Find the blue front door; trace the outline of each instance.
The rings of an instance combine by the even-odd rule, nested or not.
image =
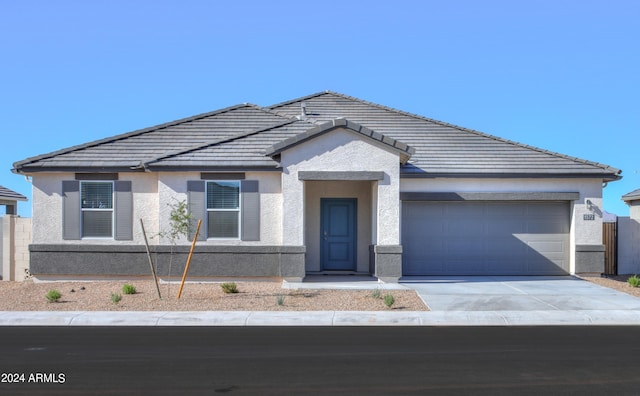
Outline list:
[[[355,198],[321,198],[321,260],[322,270],[327,271],[345,270],[346,271],[356,271],[357,201]]]

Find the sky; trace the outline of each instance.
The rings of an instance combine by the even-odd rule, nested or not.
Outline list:
[[[610,183],[604,190],[604,210],[626,217],[630,210],[619,197],[640,187],[640,2],[634,0],[570,1],[425,0],[421,1],[250,1],[144,0],[130,1],[0,0],[0,184],[31,198],[31,185],[24,176],[11,173],[13,163],[25,158],[245,102],[264,106],[326,90],[330,90],[552,151],[620,168],[624,179]],[[20,216],[31,217],[31,201],[18,203]]]

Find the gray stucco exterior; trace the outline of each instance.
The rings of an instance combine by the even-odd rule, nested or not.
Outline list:
[[[602,182],[618,180],[620,171],[608,166],[558,154],[332,92],[325,92],[267,107],[243,104],[15,162],[14,172],[33,177],[33,243],[30,248],[32,274],[36,276],[136,276],[148,274],[148,264],[138,220],[143,220],[149,235],[160,235],[170,227],[170,204],[185,200],[193,217],[203,221],[203,230],[198,239],[189,276],[198,277],[277,277],[300,281],[306,274],[327,272],[322,259],[326,247],[321,236],[321,199],[349,199],[357,203],[354,265],[337,269],[343,273],[369,274],[392,283],[403,277],[403,259],[409,249],[402,246],[403,201],[483,201],[490,202],[543,201],[564,203],[563,218],[568,219],[562,251],[567,253],[568,273],[599,273],[605,268],[601,244]],[[115,190],[113,211],[114,237],[88,238],[82,236],[82,181],[113,180]],[[227,186],[233,181],[238,188],[237,200],[225,201],[230,207],[216,208],[208,186]],[[160,237],[152,242],[160,276],[169,273],[169,239]],[[171,276],[181,276],[192,234],[177,239]],[[222,237],[207,233],[210,224],[234,223],[234,212],[238,215],[235,231]]]
[[[150,274],[145,246],[83,245],[38,245],[32,244],[30,248],[31,256],[31,273],[35,276],[75,277],[84,276],[142,276]],[[281,277],[298,281],[304,277],[304,272],[299,270],[304,266],[304,247],[276,246],[202,246],[195,250],[193,256],[188,275],[192,277]],[[152,246],[152,258],[157,267],[157,274],[161,277],[177,277],[182,276],[189,251],[189,246],[174,246],[170,273],[171,246]]]

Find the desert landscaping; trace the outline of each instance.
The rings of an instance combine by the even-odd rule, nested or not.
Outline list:
[[[386,290],[382,289],[366,290],[284,289],[280,281],[198,282],[188,282],[184,285],[180,300],[177,296],[180,286],[179,282],[161,282],[159,287],[162,298],[158,299],[157,290],[153,281],[148,279],[130,279],[114,281],[71,281],[41,282],[30,280],[23,282],[0,281],[0,310],[5,311],[225,311],[321,311],[326,310],[349,311],[427,311],[428,308],[413,290]],[[630,286],[627,281],[629,274],[606,277],[590,277],[585,280],[635,296],[640,298],[640,288]],[[60,292],[60,298],[53,302],[48,301],[46,296],[52,289]],[[235,283],[237,293],[226,293],[222,287],[224,283]],[[129,295],[122,289],[129,284],[129,292],[136,291]]]
[[[161,283],[159,287],[162,299],[158,298],[156,287],[152,280],[140,279],[136,280],[55,282],[35,282],[31,280],[23,282],[0,282],[0,311],[186,311],[316,311],[329,310],[352,311],[376,311],[380,310],[401,311],[424,311],[428,309],[413,290],[348,290],[284,289],[279,281],[265,281],[235,282],[238,293],[224,293],[222,286],[223,282],[185,283],[180,300],[177,296],[180,286],[178,282]],[[45,296],[51,290],[57,290],[61,295],[57,302],[49,302]],[[135,294],[126,294],[122,291],[125,284],[135,286]],[[393,295],[393,303],[388,306],[385,302],[385,295]]]

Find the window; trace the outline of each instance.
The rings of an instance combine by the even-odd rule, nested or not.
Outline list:
[[[236,239],[240,239],[240,181],[207,181],[206,186],[207,232],[207,238],[215,238]]]
[[[81,237],[108,238],[113,238],[113,219],[114,215],[113,194],[113,182],[110,181],[106,182],[84,181],[80,183],[81,195]]]

